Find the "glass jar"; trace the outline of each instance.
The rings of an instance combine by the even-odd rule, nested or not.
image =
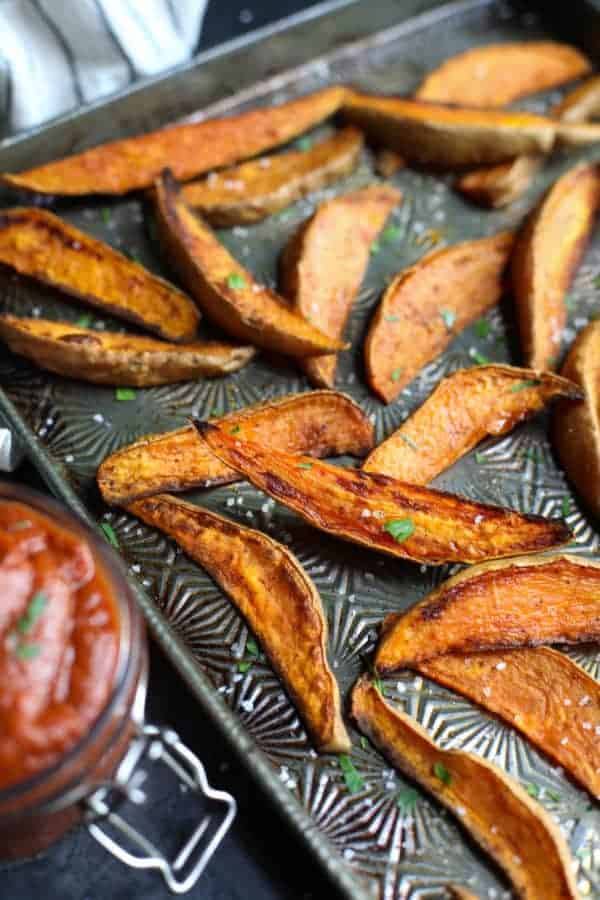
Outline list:
[[[201,763],[172,731],[145,724],[144,715],[147,682],[148,656],[144,623],[119,558],[110,548],[106,540],[53,500],[19,486],[0,481],[0,499],[19,502],[48,517],[87,543],[111,590],[118,608],[119,634],[118,660],[110,693],[102,711],[88,732],[56,763],[27,780],[0,791],[0,859],[15,859],[33,856],[47,848],[75,825],[85,822],[93,836],[110,852],[132,867],[159,869],[172,892],[182,893],[195,883],[235,816],[235,802],[230,795],[210,788]],[[140,833],[127,824],[120,814],[123,801],[131,797],[136,771],[143,761],[146,767],[161,761],[175,772],[181,784],[210,801],[211,810],[203,813],[197,826],[175,860],[169,860]]]

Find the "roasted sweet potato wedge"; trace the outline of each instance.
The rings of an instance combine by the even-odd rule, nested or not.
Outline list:
[[[454,463],[487,436],[506,434],[522,421],[544,408],[547,403],[558,398],[581,399],[582,393],[577,384],[559,376],[506,365],[492,364],[456,371],[442,380],[423,404],[386,440],[373,450],[363,465],[365,471],[378,472],[408,483],[425,485]]]
[[[334,352],[347,346],[342,342],[328,337],[296,313],[272,290],[255,282],[250,273],[239,264],[218,240],[208,225],[193,214],[181,197],[179,187],[168,172],[156,182],[156,209],[160,238],[169,259],[203,311],[224,330],[238,339],[288,355],[301,357]]]
[[[450,58],[428,74],[415,95],[417,99],[441,103],[452,103],[472,107],[501,107],[521,97],[558,86],[585,75],[591,70],[590,61],[575,47],[550,41],[490,44],[474,48]]]
[[[587,121],[597,116],[600,112],[600,75],[595,75],[582,83],[567,94],[560,103],[553,107],[552,115],[564,122],[579,123]]]
[[[339,688],[326,660],[327,623],[319,595],[313,583],[288,549],[259,531],[252,530],[166,493],[133,502],[128,508],[134,515],[172,537],[188,555],[202,566],[229,596],[252,628],[295,704],[317,749],[326,752],[349,752],[350,742],[341,714]]]
[[[47,284],[63,293],[125,320],[133,322],[168,340],[180,341],[193,339],[200,316],[192,300],[170,284],[129,259],[108,245],[77,229],[46,210],[34,208],[13,208],[0,211],[0,264],[34,280]]]
[[[315,391],[307,393],[287,396],[229,414],[218,421],[233,434],[244,423],[244,432],[259,443],[292,452],[302,452],[316,457],[346,454],[362,457],[373,447],[373,426],[359,406],[346,395],[331,391]],[[109,504],[125,505],[135,499],[166,491],[180,491],[234,482],[240,478],[238,473],[221,462],[198,437],[195,427],[191,425],[171,432],[148,436],[108,456],[98,469],[97,480],[104,499]]]
[[[182,197],[189,206],[200,210],[205,219],[215,226],[228,226],[258,222],[284,208],[309,193],[332,183],[350,173],[357,164],[363,144],[363,133],[353,128],[345,128],[330,138],[316,144],[305,151],[291,151],[250,161],[236,168],[212,174],[202,181],[190,183],[182,188]]]
[[[600,321],[593,321],[581,332],[568,354],[562,369],[562,374],[580,385],[584,392],[584,401],[574,404],[559,403],[554,411],[551,430],[552,440],[559,459],[567,475],[591,511],[596,515],[600,514]]]
[[[343,112],[345,119],[364,130],[368,138],[397,152],[409,162],[449,169],[501,162],[519,155],[550,152],[554,144],[558,123],[544,117],[522,112],[469,109],[398,98],[376,96],[348,90],[344,99]]]
[[[424,675],[467,697],[511,724],[555,762],[561,766],[595,797],[600,797],[600,743],[598,737],[600,726],[600,684],[565,655],[549,648],[521,649],[517,650],[467,655],[446,655],[420,663],[417,667]]]
[[[519,897],[529,900],[576,900],[578,893],[573,876],[570,855],[561,832],[540,804],[530,798],[524,789],[498,768],[474,754],[456,750],[446,751],[440,749],[410,716],[387,703],[373,683],[362,677],[355,686],[352,695],[352,714],[360,729],[400,771],[417,782],[453,813],[475,841],[489,854],[504,871],[514,886]]]
[[[390,178],[399,171],[406,167],[406,162],[403,157],[394,151],[383,148],[376,152],[374,164],[376,172],[385,178]]]
[[[306,319],[332,338],[341,338],[369,263],[371,247],[393,208],[401,202],[401,192],[389,185],[373,184],[323,203],[291,239],[284,251],[281,262],[281,285],[284,296],[292,301],[295,309]],[[303,366],[312,384],[322,387],[333,387],[338,357],[331,355],[306,360]]]
[[[432,564],[453,561],[469,562],[512,555],[530,550],[542,550],[565,542],[569,532],[561,521],[521,515],[506,509],[479,504],[449,494],[411,485],[377,474],[336,466],[306,457],[268,448],[245,438],[244,427],[233,435],[225,428],[205,422],[196,422],[196,426],[212,452],[223,462],[236,469],[257,487],[293,510],[315,527],[339,537],[395,556]]]
[[[569,555],[532,556],[474,566],[455,575],[405,613],[391,615],[386,618],[376,657],[376,667],[382,673],[418,664],[447,653],[465,653],[553,643],[576,643],[600,639],[600,562]]]
[[[340,86],[335,86],[275,107],[260,108],[232,117],[179,125],[101,145],[92,149],[16,174],[6,174],[1,177],[4,183],[19,189],[41,194],[60,195],[121,194],[151,186],[167,165],[178,179],[187,180],[210,170],[230,165],[286,143],[335,113],[341,105],[346,90]]]
[[[0,316],[0,339],[6,342],[12,351],[33,361],[42,368],[68,377],[105,385],[145,387],[225,374],[236,371],[249,362],[256,352],[253,346],[236,346],[215,342],[198,342],[187,344],[173,344],[142,336],[94,330],[75,326],[68,322],[56,322],[38,318],[20,318],[7,314]]]
[[[556,181],[530,216],[516,240],[511,263],[512,284],[519,324],[520,337],[525,364],[534,369],[549,370],[556,368],[563,331],[567,316],[565,296],[590,236],[600,202],[600,169],[597,164],[584,163],[573,168]]]
[[[504,285],[503,276],[513,244],[513,236],[507,232],[490,237],[467,242],[430,253],[414,265],[397,275],[385,292],[371,323],[364,346],[365,363],[369,387],[386,403],[392,402],[425,365],[441,353],[457,334],[498,302],[502,294]]]
[[[471,891],[462,886],[452,884],[446,886],[446,889],[449,893],[451,900],[479,900],[479,897]]]

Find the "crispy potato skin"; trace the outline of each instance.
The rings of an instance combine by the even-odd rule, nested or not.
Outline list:
[[[315,391],[308,393],[288,396],[230,414],[218,421],[231,430],[244,423],[244,432],[260,443],[293,452],[301,452],[319,457],[346,454],[362,457],[374,446],[373,425],[355,402],[345,395],[330,391]],[[124,505],[135,499],[166,491],[183,491],[195,488],[239,481],[239,474],[218,459],[199,438],[192,425],[163,434],[150,435],[108,456],[98,469],[97,481],[104,500],[109,504]]]
[[[575,404],[558,403],[553,415],[551,431],[552,441],[560,462],[569,478],[590,510],[596,515],[600,513],[600,323],[596,321],[589,324],[576,339],[563,365],[562,374],[583,387],[585,401]]]
[[[368,138],[398,153],[411,163],[449,169],[502,162],[517,155],[549,152],[554,144],[557,124],[546,118],[521,112],[469,109],[398,98],[381,97],[348,90],[344,98],[343,113],[346,120],[364,130]]]
[[[339,85],[278,106],[252,110],[237,116],[169,127],[158,131],[101,145],[81,153],[17,174],[3,174],[2,181],[10,186],[39,194],[61,195],[120,194],[150,186],[167,165],[179,180],[188,180],[212,169],[230,165],[286,143],[335,113],[342,104],[345,89]]]
[[[212,174],[202,181],[190,183],[182,188],[182,197],[189,206],[200,210],[205,219],[213,226],[230,226],[257,222],[290,205],[307,194],[332,183],[349,174],[357,165],[364,142],[361,132],[353,128],[345,128],[330,138],[316,144],[306,151],[290,151],[244,163],[239,167]]]
[[[582,392],[575,383],[555,375],[506,365],[485,365],[457,371],[442,380],[423,404],[386,440],[373,450],[362,466],[365,471],[376,472],[414,484],[426,485],[489,435],[499,436],[508,433],[519,423],[543,409],[546,404],[555,398],[581,399]]]
[[[529,649],[521,648],[517,650],[463,656],[445,655],[418,664],[417,668],[422,674],[467,697],[512,725],[556,763],[563,767],[597,799],[600,795],[600,746],[595,729],[600,726],[600,685],[565,655],[548,648]]]
[[[425,365],[441,353],[457,334],[498,302],[503,292],[504,285],[503,276],[513,244],[513,236],[508,233],[500,233],[492,237],[467,242],[430,253],[411,267],[397,275],[385,292],[372,320],[364,346],[365,363],[368,383],[376,395],[386,403],[391,403]],[[454,318],[450,327],[444,318],[451,314]]]
[[[281,261],[281,285],[284,296],[292,301],[295,308],[302,316],[332,338],[341,338],[368,266],[371,247],[393,208],[402,201],[401,192],[389,185],[372,184],[362,189],[338,197],[321,205],[314,214],[291,239],[284,251]],[[312,384],[321,387],[333,387],[338,357],[332,355],[306,360],[303,366]]]
[[[404,614],[392,614],[386,618],[375,661],[378,671],[389,672],[415,665],[443,654],[476,652],[524,646],[536,646],[548,643],[575,643],[598,640],[600,636],[600,563],[570,555],[532,556],[474,566],[449,579]]]
[[[498,768],[473,754],[460,751],[442,751],[409,715],[386,703],[374,685],[362,677],[353,688],[351,712],[360,729],[400,771],[417,782],[453,813],[482,849],[490,855],[509,877],[519,897],[529,900],[575,900],[578,894],[571,868],[570,856],[562,834],[542,806],[528,796],[524,789]],[[434,773],[438,764],[448,773],[449,783],[445,782]]]
[[[0,211],[0,264],[23,275],[56,288],[65,294],[123,319],[137,324],[167,340],[181,341],[194,339],[200,316],[192,300],[167,282],[143,268],[106,244],[77,229],[46,210],[34,208],[20,207]]]
[[[521,97],[549,89],[586,75],[591,69],[590,61],[575,47],[550,41],[488,44],[451,57],[427,75],[415,96],[421,100],[442,103],[453,103],[471,107],[501,107]]]
[[[326,651],[327,623],[317,590],[296,559],[287,548],[258,531],[246,528],[230,520],[166,494],[162,494],[133,502],[127,509],[146,523],[160,529],[178,542],[188,555],[202,566],[229,596],[255,633],[295,704],[317,749],[326,752],[347,752],[351,745],[341,714],[339,689],[328,664]]]
[[[600,204],[600,170],[597,164],[584,163],[568,171],[550,188],[517,237],[511,262],[511,277],[519,324],[520,336],[525,365],[535,369],[554,370],[560,350],[561,339],[567,316],[564,298],[591,234],[592,227]]]
[[[562,522],[520,515],[512,511],[468,501],[453,495],[396,481],[385,476],[353,469],[343,468],[305,457],[267,448],[246,439],[243,428],[233,436],[225,428],[204,422],[196,422],[196,426],[212,452],[225,463],[236,469],[257,487],[295,511],[313,526],[336,536],[394,556],[434,564],[451,561],[471,562],[545,549],[565,542],[569,534]],[[401,543],[386,529],[392,521],[410,519],[415,530]]]
[[[66,322],[57,322],[34,318],[18,318],[7,314],[0,316],[0,339],[4,340],[13,352],[26,357],[45,369],[68,377],[105,385],[144,387],[167,384],[203,377],[219,376],[238,370],[249,362],[255,354],[255,348],[212,342],[198,342],[190,344],[171,344],[142,336],[107,332],[78,327]]]
[[[168,258],[178,272],[181,279],[206,315],[227,332],[237,338],[280,353],[301,357],[333,352],[345,348],[345,343],[328,337],[296,313],[272,290],[256,283],[248,271],[241,266],[218,240],[207,224],[194,215],[182,199],[178,187],[169,174],[165,173],[157,182],[155,194],[157,220],[161,242]],[[240,287],[230,285],[231,277],[239,279]]]

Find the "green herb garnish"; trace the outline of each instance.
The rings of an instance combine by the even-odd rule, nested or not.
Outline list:
[[[297,146],[299,150],[304,151],[311,149],[313,141],[310,137],[305,136],[300,138],[297,142]]]
[[[400,378],[402,373],[402,369],[400,368],[396,368],[398,369],[393,370],[390,377],[393,382],[397,382]]]
[[[490,364],[491,360],[486,356],[482,353],[478,351],[474,351],[471,355],[473,360],[479,365],[486,365]]]
[[[567,310],[572,311],[576,308],[577,304],[577,299],[574,293],[566,293],[564,300]]]
[[[102,219],[105,224],[109,224],[111,220],[111,212],[109,208],[105,207],[101,209],[101,215]]]
[[[373,675],[372,681],[374,688],[379,692],[381,696],[385,696],[384,691],[384,686],[382,680],[377,675]]]
[[[120,387],[115,389],[115,397],[117,401],[128,401],[132,400],[136,398],[136,391],[131,388],[124,388]]]
[[[309,462],[300,462],[302,463],[298,463],[298,468],[307,469],[311,469],[313,465],[313,463]]]
[[[408,814],[415,808],[419,795],[417,791],[413,788],[406,788],[397,795],[396,801],[403,814]]]
[[[390,243],[394,242],[399,239],[402,235],[402,229],[398,225],[390,224],[383,230],[382,235],[382,240],[386,243]]]
[[[24,520],[19,520],[13,523],[9,527],[9,531],[18,531],[26,529],[32,527],[33,523],[27,519],[22,519]]]
[[[236,434],[240,431],[240,427],[239,425],[235,425],[230,429],[230,433],[232,434]]]
[[[106,522],[100,523],[100,527],[109,543],[115,548],[119,548],[120,546],[119,541],[115,532],[111,525]]]
[[[224,411],[221,409],[216,407],[212,409],[211,408],[210,415],[213,417],[220,417],[224,415]]]
[[[369,743],[367,738],[363,735],[360,739],[360,745],[363,750],[367,751],[369,748]]]
[[[544,788],[544,792],[547,797],[554,802],[560,802],[561,798],[560,794],[552,789]]]
[[[41,648],[39,644],[21,644],[16,645],[15,651],[15,655],[22,660],[28,660],[36,658],[41,653]]]
[[[381,244],[378,240],[374,240],[376,241],[373,241],[370,248],[370,252],[372,255],[376,255],[380,252],[381,248]]]
[[[474,329],[477,336],[483,339],[488,337],[490,333],[491,329],[490,323],[486,319],[481,319],[476,321],[474,325]]]
[[[527,793],[530,797],[539,798],[540,790],[539,786],[533,783],[525,783],[525,789]]]
[[[433,772],[437,778],[441,781],[446,785],[450,785],[452,780],[452,776],[446,767],[442,763],[438,762],[433,765]]]
[[[75,323],[77,327],[87,328],[91,325],[92,321],[91,316],[86,314],[77,319]]]
[[[486,460],[486,458],[484,454],[478,451],[475,454],[475,461],[479,464],[483,464]]]
[[[537,461],[541,458],[538,452],[535,448],[530,448],[532,449],[524,450],[523,457],[532,461]]]
[[[511,388],[512,393],[518,392],[526,389],[540,385],[542,382],[538,379],[530,379],[514,384]]]
[[[456,313],[451,310],[445,309],[440,311],[440,315],[448,331],[451,331],[456,321]]]
[[[417,444],[408,436],[400,433],[399,435],[400,439],[410,447],[416,452],[418,452],[419,448]]]
[[[253,660],[243,660],[238,663],[237,668],[239,672],[244,674],[248,672],[251,668],[253,664]]]
[[[237,290],[241,290],[247,287],[246,282],[243,276],[236,272],[230,274],[227,278],[227,286],[232,289]]]
[[[600,274],[595,276],[593,280],[593,284],[595,288],[600,289]]]
[[[563,497],[561,504],[561,512],[564,517],[568,516],[571,512],[571,499],[568,497]]]
[[[400,321],[401,317],[397,315],[391,314],[386,314],[388,315],[384,315],[384,321],[392,323]]]
[[[254,657],[258,657],[260,652],[257,644],[255,640],[249,637],[246,642],[245,651],[249,655]]]
[[[43,612],[48,602],[48,597],[43,591],[37,591],[30,601],[23,616],[17,621],[17,629],[20,634],[27,634],[33,628]]]
[[[384,525],[384,530],[392,536],[397,543],[402,543],[408,539],[415,531],[415,526],[413,521],[407,517],[403,519],[395,519],[387,521]]]
[[[364,781],[362,777],[356,769],[350,758],[347,754],[342,754],[338,756],[339,762],[344,778],[345,783],[348,790],[351,794],[359,793],[364,787]]]

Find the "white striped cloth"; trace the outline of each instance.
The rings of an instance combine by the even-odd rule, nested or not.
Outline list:
[[[30,128],[79,105],[117,91],[139,77],[155,74],[190,58],[198,41],[208,0],[0,0],[0,133],[9,133]]]

